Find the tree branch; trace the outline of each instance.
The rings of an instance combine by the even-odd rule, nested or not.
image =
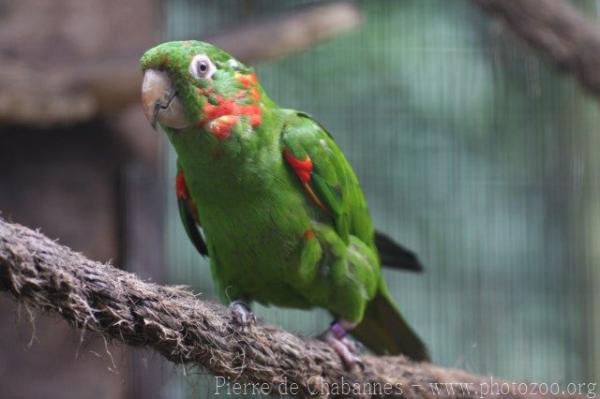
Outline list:
[[[317,340],[301,338],[272,326],[258,324],[242,331],[233,325],[228,310],[221,305],[199,298],[183,288],[163,286],[141,281],[134,275],[105,264],[92,261],[32,230],[0,219],[0,289],[11,292],[14,297],[28,306],[59,314],[73,326],[97,332],[110,339],[129,345],[153,349],[174,363],[199,366],[216,375],[260,385],[267,391],[300,395],[329,393],[333,396],[369,397],[374,392],[384,396],[419,398],[447,397],[454,398],[481,398],[492,380],[457,370],[445,369],[426,363],[414,363],[403,357],[363,357],[364,368],[352,374],[345,370],[334,352],[325,344]],[[453,394],[446,391],[448,384],[467,383],[459,389],[455,384]],[[502,397],[519,398],[526,396],[512,393]],[[344,387],[354,391],[342,394]]]
[[[473,0],[473,2],[490,15],[503,21],[510,30],[564,71],[573,74],[579,81],[582,86],[597,97],[600,97],[600,30],[597,25],[588,20],[572,5],[564,0]]]
[[[57,65],[42,64],[35,66],[0,58],[3,63],[0,74],[0,122],[39,125],[44,126],[49,125],[80,122],[99,116],[113,115],[120,112],[129,105],[138,102],[142,76],[139,65],[139,58],[146,49],[142,48],[136,53],[126,57],[119,57],[83,62],[73,62]],[[360,26],[362,16],[356,5],[348,1],[336,1],[323,4],[316,4],[292,10],[286,13],[266,18],[241,26],[234,27],[204,39],[228,51],[242,62],[255,63],[282,57],[301,51]]]
[[[308,49],[318,43],[357,28],[362,23],[362,15],[358,8],[353,2],[343,1],[336,1],[296,8],[284,14],[255,21],[236,27],[230,27],[218,34],[210,37],[205,40],[227,51],[240,60],[247,63],[264,62]]]

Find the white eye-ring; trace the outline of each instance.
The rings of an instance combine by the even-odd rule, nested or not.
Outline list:
[[[194,56],[190,64],[189,68],[189,72],[194,78],[199,79],[211,79],[216,70],[215,66],[208,57],[204,54],[199,54]]]

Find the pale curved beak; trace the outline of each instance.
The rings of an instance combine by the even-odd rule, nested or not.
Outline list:
[[[147,69],[144,74],[141,95],[143,111],[154,129],[159,122],[162,126],[177,129],[183,129],[189,125],[184,108],[171,81],[166,72],[152,69]]]

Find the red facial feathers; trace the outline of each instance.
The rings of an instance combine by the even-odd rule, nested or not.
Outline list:
[[[201,122],[201,126],[206,126],[218,139],[223,140],[228,138],[233,128],[240,120],[241,116],[247,116],[253,128],[259,126],[262,122],[262,111],[259,104],[260,98],[260,92],[257,86],[257,78],[255,73],[247,75],[239,74],[235,75],[244,88],[237,94],[233,100],[228,99],[221,96],[217,96],[217,106],[208,102],[204,105],[203,112],[204,118]],[[252,100],[253,104],[240,104],[239,101],[249,97]]]
[[[228,138],[232,130],[235,125],[239,120],[239,116],[229,115],[224,115],[224,116],[217,118],[210,123],[209,127],[212,133],[220,140],[224,140]]]
[[[246,75],[240,74],[237,79],[241,82],[244,87],[248,88],[248,89],[256,86],[257,84],[257,77],[255,73],[250,74]]]

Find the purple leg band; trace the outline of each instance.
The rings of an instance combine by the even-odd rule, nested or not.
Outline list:
[[[337,339],[339,339],[343,338],[347,335],[347,331],[337,322],[331,323],[330,330]]]

